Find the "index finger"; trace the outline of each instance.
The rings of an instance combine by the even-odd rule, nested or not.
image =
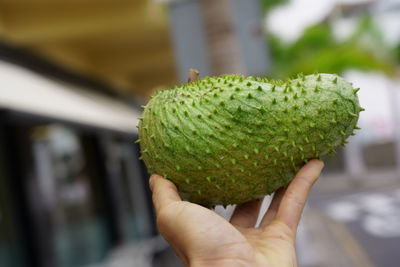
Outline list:
[[[152,198],[156,213],[159,214],[160,210],[164,207],[174,202],[182,201],[178,193],[176,186],[172,182],[157,174],[153,174],[150,178],[149,182],[152,193]]]
[[[291,229],[295,231],[297,227],[310,190],[315,182],[319,177],[321,172],[324,165],[323,161],[317,160],[312,160],[303,166],[289,185],[281,201],[276,217],[276,219],[283,222],[288,225]]]

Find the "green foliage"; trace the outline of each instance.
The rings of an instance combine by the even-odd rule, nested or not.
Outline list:
[[[267,12],[272,9],[272,8],[289,2],[289,0],[262,0],[261,3],[262,7],[265,12]]]
[[[398,44],[395,49],[395,56],[398,64],[400,64],[400,44]]]
[[[312,73],[316,71],[330,73],[340,73],[349,68],[355,68],[363,70],[380,70],[390,75],[394,74],[395,64],[390,58],[390,54],[381,41],[382,39],[378,31],[374,28],[370,19],[366,17],[360,21],[359,26],[352,36],[346,40],[338,42],[334,38],[330,26],[325,22],[309,27],[300,38],[294,44],[285,44],[275,36],[269,35],[269,47],[271,51],[273,66],[270,74],[274,77],[281,77],[292,76],[299,72],[308,73]]]

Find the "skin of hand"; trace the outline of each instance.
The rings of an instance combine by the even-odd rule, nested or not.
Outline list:
[[[295,243],[297,228],[306,201],[311,188],[319,176],[324,164],[319,160],[311,160],[300,170],[288,186],[279,190],[275,193],[271,203],[259,226],[255,227],[262,200],[245,203],[237,207],[229,222],[211,210],[199,205],[185,201],[182,201],[174,184],[168,180],[158,175],[152,175],[150,179],[150,186],[157,219],[157,225],[160,232],[186,266],[197,267],[206,266],[211,267],[216,266],[220,267],[253,266],[280,267],[290,267],[297,266]]]

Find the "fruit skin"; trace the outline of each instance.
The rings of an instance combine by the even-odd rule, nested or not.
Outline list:
[[[315,74],[306,76],[301,75],[285,82],[233,75],[225,75],[218,77],[209,77],[159,92],[151,99],[145,108],[139,123],[139,140],[143,159],[150,173],[158,173],[175,183],[184,199],[207,206],[219,204],[238,204],[257,199],[273,192],[283,186],[287,185],[304,163],[313,158],[317,158],[333,151],[337,146],[345,144],[348,136],[353,134],[361,109],[356,94],[358,90],[339,76],[332,74]]]

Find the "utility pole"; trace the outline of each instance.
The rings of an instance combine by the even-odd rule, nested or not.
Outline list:
[[[200,2],[202,13],[205,36],[207,41],[208,53],[208,58],[212,75],[219,75],[229,73],[244,74],[244,69],[240,55],[233,17],[233,6],[232,8],[233,1],[229,0],[202,0]]]
[[[197,69],[201,76],[227,74],[231,73],[257,76],[267,74],[269,65],[268,50],[263,29],[263,17],[259,0],[163,0],[169,4],[169,15],[171,34],[178,71],[181,82],[186,82],[189,68]]]

